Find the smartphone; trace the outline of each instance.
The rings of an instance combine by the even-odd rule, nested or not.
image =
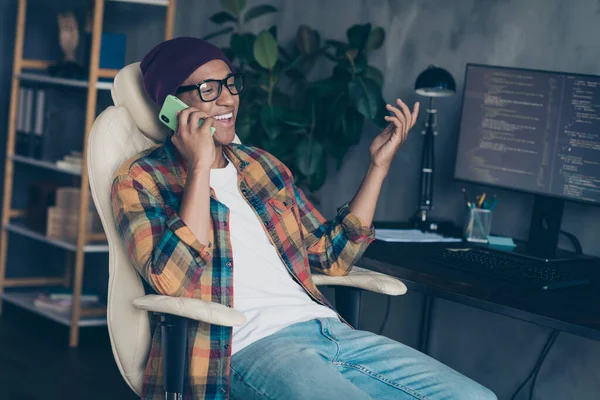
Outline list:
[[[189,107],[189,106],[182,101],[178,98],[172,95],[167,95],[159,114],[159,120],[163,123],[173,131],[175,132],[177,129],[178,120],[177,113]],[[216,130],[214,127],[211,127],[211,134],[213,135]],[[204,119],[199,119],[199,126],[203,123]]]

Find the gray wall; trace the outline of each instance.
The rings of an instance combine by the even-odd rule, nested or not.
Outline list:
[[[492,0],[351,0],[304,1],[264,0],[280,8],[279,14],[258,20],[249,28],[257,30],[277,22],[281,39],[291,40],[299,24],[307,24],[319,30],[324,38],[344,38],[346,28],[355,23],[370,22],[384,27],[387,37],[385,46],[370,60],[384,72],[386,79],[384,94],[388,102],[399,96],[411,105],[417,98],[411,89],[417,76],[428,64],[435,63],[448,69],[462,87],[465,63],[472,62],[600,74],[600,47],[597,40],[600,35],[600,2],[596,0]],[[494,390],[501,399],[507,399],[533,365],[549,331],[534,325],[444,301],[436,301],[432,331],[431,355]],[[535,399],[595,399],[600,397],[600,343],[561,333],[538,378]],[[398,155],[383,189],[376,214],[376,220],[405,221],[416,209],[422,119]],[[457,132],[460,101],[460,93],[455,97],[439,101],[439,134],[437,144],[436,215],[460,222],[462,209],[460,185],[452,181],[453,150]],[[128,60],[137,60],[161,39],[164,27],[162,10],[134,5],[107,5],[107,28],[128,33]],[[367,127],[361,144],[352,149],[340,174],[331,174],[321,193],[321,210],[327,216],[332,216],[337,206],[351,198],[369,163],[368,145],[377,131],[372,127]],[[524,239],[527,234],[532,198],[528,195],[497,191],[501,203],[495,212],[493,230],[497,233]],[[384,334],[411,345],[416,344],[421,298],[416,292],[392,300],[392,313]],[[9,84],[8,78],[11,67],[15,0],[5,0],[0,3],[1,31],[0,94],[0,126],[5,127]],[[595,225],[600,219],[600,208],[570,204],[566,207],[563,228],[578,236],[586,252],[600,256],[600,247],[592,239],[599,232]],[[178,0],[176,35],[202,35],[216,29],[207,19],[218,7],[216,1]],[[363,329],[376,330],[381,322],[385,300],[382,296],[368,294],[363,297]],[[4,145],[5,129],[0,129],[0,146]],[[251,0],[250,5],[264,2]],[[471,193],[478,189],[469,185]]]

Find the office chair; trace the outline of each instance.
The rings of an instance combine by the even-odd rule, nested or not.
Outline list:
[[[107,108],[97,117],[89,136],[87,160],[92,196],[108,239],[109,251],[109,281],[107,307],[107,320],[113,354],[122,376],[133,391],[140,396],[151,337],[149,313],[159,314],[163,338],[164,386],[167,398],[178,399],[182,391],[185,372],[186,325],[189,319],[225,326],[236,326],[245,323],[244,314],[223,305],[192,298],[172,297],[146,293],[141,278],[129,260],[127,252],[115,225],[110,198],[113,174],[123,162],[138,153],[165,140],[168,129],[158,122],[158,110],[144,92],[139,62],[124,67],[115,78],[111,92],[114,105]],[[352,325],[357,327],[359,294],[362,289],[389,295],[403,295],[407,288],[401,281],[385,275],[355,267],[348,276],[336,277],[314,274],[313,279],[317,285],[343,286],[346,291],[341,292],[351,298],[351,302],[340,302],[337,307],[339,314]]]

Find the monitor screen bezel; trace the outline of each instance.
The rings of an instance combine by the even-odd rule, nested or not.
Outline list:
[[[600,206],[600,201],[596,202],[588,200],[575,198],[541,191],[529,190],[520,188],[463,178],[457,176],[457,167],[459,156],[458,152],[461,137],[461,133],[463,126],[463,116],[467,78],[469,67],[478,67],[527,72],[534,72],[567,75],[581,77],[600,79],[600,75],[587,74],[566,72],[550,70],[544,70],[529,68],[512,67],[477,63],[466,63],[463,81],[463,87],[461,99],[461,104],[459,118],[459,127],[455,141],[455,155],[453,176],[456,181],[478,185],[493,188],[501,189],[514,192],[543,196],[560,200],[564,200],[585,205]]]

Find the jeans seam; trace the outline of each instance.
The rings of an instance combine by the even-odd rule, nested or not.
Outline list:
[[[401,390],[414,397],[421,400],[431,400],[429,397],[425,396],[418,392],[406,386],[393,381],[379,374],[375,373],[369,369],[363,366],[340,361],[335,361],[334,364],[344,367],[354,369],[362,373],[400,390]]]
[[[262,398],[264,398],[270,400],[275,400],[263,393],[253,386],[243,378],[241,374],[240,374],[236,371],[230,366],[230,368],[231,372],[237,376],[240,380],[240,381],[251,389]]]
[[[336,353],[331,362],[336,363],[338,358],[340,354],[340,346],[338,342],[327,332],[326,333],[325,323],[321,320],[320,319],[321,327],[321,331],[322,335],[329,339],[329,340],[335,344],[336,348]]]

